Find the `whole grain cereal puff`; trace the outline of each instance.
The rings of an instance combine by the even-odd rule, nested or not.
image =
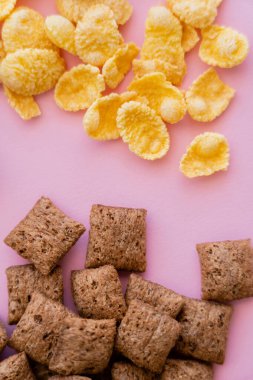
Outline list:
[[[73,112],[85,109],[89,107],[95,100],[101,97],[101,93],[105,90],[105,85],[103,77],[100,73],[99,69],[91,65],[80,64],[69,71],[65,72],[59,80],[55,88],[55,101],[59,107],[66,111],[73,111]]]
[[[0,21],[4,20],[13,10],[16,4],[17,0],[0,0]]]
[[[129,42],[131,43],[126,44],[119,48],[113,56],[106,61],[103,67],[102,72],[106,83],[111,89],[115,89],[121,82],[124,78],[128,71],[130,70],[133,59],[137,56],[139,52],[139,48],[133,42]]]
[[[113,11],[116,22],[120,25],[125,24],[131,16],[133,11],[133,7],[128,0],[57,0],[56,2],[59,13],[73,22],[77,23],[82,17],[85,12],[92,6],[98,4],[103,4],[108,6]]]
[[[208,176],[222,170],[224,171],[228,169],[229,163],[229,147],[228,143],[226,139],[223,135],[216,133],[207,132],[199,135],[195,138],[187,149],[187,151],[182,158],[180,164],[180,170],[186,177],[191,178],[202,176]]]
[[[130,101],[123,104],[119,110],[117,116],[117,125],[120,135],[124,142],[128,144],[130,150],[138,156],[145,159],[152,160],[160,159],[166,155],[169,149],[170,141],[169,134],[165,125],[161,118],[157,115],[155,111],[148,106],[142,103],[134,101]]]
[[[26,49],[20,49],[13,53],[8,54],[2,62],[0,68],[0,76],[3,82],[9,89],[18,94],[26,96],[38,95],[39,94],[47,91],[53,88],[64,71],[65,69],[65,63],[58,53],[52,50],[42,49],[33,49],[30,48]]]
[[[75,26],[66,18],[62,16],[58,15],[51,15],[46,18],[45,23],[45,30],[48,37],[56,46],[67,51],[72,54],[76,55],[75,40]]]
[[[196,46],[200,39],[198,33],[195,28],[194,28],[191,26],[184,23],[182,23],[183,30],[182,43],[183,48],[185,52],[189,52],[190,51]]]
[[[190,115],[194,120],[202,122],[208,122],[212,121],[223,113],[229,105],[231,101],[235,94],[235,90],[222,82],[214,68],[210,68],[199,77],[191,86],[186,93],[186,97],[187,109]]]
[[[247,38],[242,34],[231,28],[221,26],[217,25],[213,25],[202,30],[202,42],[200,46],[199,55],[202,60],[206,63],[213,66],[217,66],[223,68],[231,68],[240,64],[245,60],[248,54],[249,50],[249,44]]]
[[[57,48],[49,39],[46,34],[44,27],[44,19],[42,15],[34,10],[30,8],[26,7],[18,7],[5,21],[3,25],[2,32],[2,37],[4,45],[5,51],[8,53],[14,52],[19,49],[29,48],[50,49],[57,50]]]
[[[145,74],[141,79],[136,79],[129,85],[128,90],[137,92],[137,94],[143,97],[146,97],[148,101],[150,107],[154,109],[158,115],[160,115],[164,121],[173,124],[179,122],[184,116],[186,112],[186,105],[183,93],[169,82],[166,81],[166,77],[161,73],[153,72],[155,73]]]
[[[35,117],[41,116],[41,112],[39,106],[35,100],[33,96],[25,96],[17,94],[9,89],[5,86],[4,87],[4,92],[9,104],[17,113],[23,120],[29,120]]]
[[[77,54],[82,61],[96,66],[103,66],[106,61],[115,54],[123,41],[123,37],[120,33],[112,11],[107,5],[99,4],[89,8],[84,14],[82,19],[77,24],[75,35],[75,41]]]

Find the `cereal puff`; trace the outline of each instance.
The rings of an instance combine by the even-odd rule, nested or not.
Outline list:
[[[66,18],[62,16],[58,15],[51,15],[46,18],[45,23],[45,30],[48,37],[56,46],[67,51],[72,54],[76,55],[75,40],[75,26]]]

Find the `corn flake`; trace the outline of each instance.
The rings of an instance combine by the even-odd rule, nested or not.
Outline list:
[[[249,44],[247,39],[245,36],[230,28],[216,25],[212,25],[202,31],[202,37],[203,37],[199,53],[201,59],[208,64],[213,66],[217,66],[223,68],[230,68],[238,65],[242,63],[246,58],[248,54],[249,50]]]
[[[64,110],[73,112],[85,109],[89,107],[96,99],[101,97],[101,93],[105,90],[105,85],[103,77],[100,73],[98,68],[90,65],[81,64],[74,67],[69,71],[65,72],[59,80],[55,88],[55,100],[58,106]]]
[[[2,40],[0,40],[0,64],[1,62],[4,58],[6,55],[3,44]]]
[[[75,55],[76,54],[75,43],[75,26],[66,18],[62,16],[58,15],[51,15],[46,18],[45,23],[45,30],[48,37],[56,46],[69,52]]]
[[[190,51],[196,46],[200,39],[196,29],[191,26],[184,23],[182,23],[183,30],[182,43],[183,48],[185,52],[189,52]]]
[[[195,138],[188,148],[186,154],[182,158],[180,164],[180,170],[186,177],[191,178],[202,176],[208,176],[213,174],[216,172],[223,170],[223,171],[228,169],[230,156],[229,151],[229,146],[227,140],[222,134],[214,133],[207,132],[200,135]]]
[[[5,21],[3,25],[2,32],[2,36],[5,50],[8,54],[14,52],[19,49],[29,48],[50,49],[57,50],[54,44],[50,41],[45,32],[44,25],[44,19],[41,14],[27,7],[18,7]]]
[[[184,116],[186,112],[186,105],[183,93],[169,82],[166,81],[166,77],[161,73],[150,73],[152,74],[147,74],[141,78],[135,80],[129,85],[128,90],[137,92],[137,94],[143,97],[147,98],[150,107],[156,111],[156,113],[162,117],[164,121],[173,124],[179,122]]]
[[[40,109],[38,105],[32,96],[25,96],[16,94],[5,86],[4,87],[4,92],[9,104],[17,113],[23,120],[29,120],[35,117],[37,117],[41,115],[41,113]]]
[[[4,20],[13,10],[16,4],[17,0],[0,0],[0,21]]]
[[[131,16],[133,11],[133,7],[128,0],[57,0],[57,7],[60,14],[67,18],[71,21],[77,23],[83,16],[86,11],[92,6],[98,4],[103,4],[108,6],[113,11],[116,22],[121,25],[125,24]]]
[[[117,115],[117,125],[120,135],[124,142],[128,144],[131,151],[140,157],[149,160],[155,160],[165,156],[169,149],[170,139],[166,126],[156,112],[146,105],[135,101],[131,101],[123,104],[120,108]]]
[[[0,74],[2,81],[9,89],[18,94],[26,96],[30,96],[40,94],[53,88],[64,71],[65,69],[65,65],[64,60],[60,57],[58,53],[52,50],[40,49],[23,49],[7,55],[2,62],[0,68]]]
[[[132,60],[139,54],[139,48],[133,43],[131,42],[125,45],[124,45],[117,50],[113,57],[109,58],[105,63],[103,67],[102,73],[104,77],[106,83],[111,89],[115,89],[121,82],[124,78],[127,73],[131,68]]]
[[[77,54],[83,62],[98,66],[102,66],[108,59],[114,55],[123,41],[123,39],[120,33],[112,12],[109,7],[101,4],[90,7],[84,15],[82,19],[78,22],[75,35],[75,41]]]

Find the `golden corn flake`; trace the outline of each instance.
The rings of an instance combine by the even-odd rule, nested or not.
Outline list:
[[[123,104],[120,108],[117,115],[117,125],[120,135],[124,142],[128,144],[131,151],[140,157],[149,160],[155,160],[165,156],[169,149],[170,139],[166,126],[160,117],[156,113],[156,112],[146,105],[135,101],[131,101]]]
[[[0,21],[1,21],[7,17],[12,11],[14,8],[16,4],[17,0],[0,0]]]
[[[105,63],[103,67],[102,73],[104,77],[106,83],[111,89],[115,89],[119,85],[126,75],[131,68],[132,60],[139,54],[139,48],[133,43],[131,42],[125,45],[124,45],[117,50],[113,57],[108,59]]]
[[[123,39],[120,33],[112,12],[109,7],[101,4],[90,7],[84,15],[82,19],[78,22],[75,34],[75,41],[77,54],[83,62],[98,66],[102,66],[108,59],[114,55],[122,43]]]
[[[204,73],[194,82],[190,88],[186,93],[186,97],[187,107],[189,113],[194,120],[204,122],[208,122],[212,121],[223,113],[229,105],[231,101],[235,94],[235,90],[230,87],[221,81],[216,71],[212,68]]]
[[[249,44],[247,39],[245,36],[230,28],[217,25],[212,25],[202,31],[202,37],[203,37],[199,53],[201,59],[208,64],[213,66],[217,66],[223,68],[230,68],[238,65],[242,63],[246,58],[248,54],[249,50]]]
[[[184,23],[182,23],[183,30],[182,43],[183,48],[185,52],[189,52],[190,51],[196,46],[200,39],[196,29],[191,26]]]
[[[5,21],[3,25],[2,32],[2,37],[4,45],[5,51],[8,53],[14,52],[19,49],[30,48],[48,49],[52,49],[57,50],[54,44],[50,41],[45,32],[44,25],[44,19],[42,15],[32,9],[25,7],[18,7]]]
[[[101,97],[101,93],[105,90],[105,85],[103,77],[100,73],[99,68],[89,65],[82,64],[72,68],[70,71],[65,72],[59,80],[55,88],[55,100],[58,106],[63,109],[67,111],[77,111],[82,110],[87,108],[97,99]]]
[[[9,104],[17,113],[23,120],[29,120],[35,117],[37,117],[41,115],[41,113],[40,109],[38,105],[32,96],[25,96],[16,94],[5,86],[4,87],[4,92]]]
[[[186,105],[183,93],[176,87],[171,84],[172,83],[166,81],[166,77],[161,73],[150,73],[152,74],[147,74],[141,78],[135,80],[129,85],[128,90],[137,92],[137,94],[143,97],[147,98],[150,107],[156,111],[156,113],[162,117],[164,121],[173,124],[179,122],[184,116],[186,112]]]
[[[180,164],[180,170],[186,177],[191,178],[202,176],[208,176],[222,170],[227,170],[229,163],[229,146],[227,140],[222,134],[214,133],[207,132],[200,135],[195,138],[188,148],[186,154],[182,158]]]
[[[4,84],[11,90],[20,95],[29,96],[40,94],[53,88],[64,71],[65,69],[65,65],[64,60],[60,57],[58,53],[52,50],[40,49],[23,49],[7,55],[2,62],[0,68],[0,76]]]
[[[61,15],[67,18],[71,21],[77,23],[83,16],[86,11],[92,6],[98,4],[102,4],[106,5],[113,11],[115,19],[117,23],[122,25],[126,23],[131,16],[133,11],[133,7],[128,0],[57,0],[57,7]]]
[[[62,16],[58,15],[51,15],[46,18],[45,23],[45,30],[48,37],[56,46],[69,52],[75,55],[76,54],[75,43],[75,26],[66,18]]]
[[[179,21],[168,8],[160,6],[150,8],[146,22],[145,40],[141,52],[141,60],[152,60],[156,59],[165,62],[170,65],[169,66],[170,71],[175,67],[175,75],[177,79],[180,71],[181,77],[185,74],[186,68],[184,57],[184,51],[182,45],[182,27]],[[175,83],[174,79],[172,82]]]

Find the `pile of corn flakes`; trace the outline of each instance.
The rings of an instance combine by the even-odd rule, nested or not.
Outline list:
[[[197,122],[211,122],[221,115],[228,107],[235,94],[235,90],[222,81],[214,67],[231,68],[242,63],[248,55],[249,45],[246,37],[231,28],[214,24],[221,0],[166,0],[166,5],[150,7],[146,22],[144,43],[140,49],[134,42],[125,42],[119,28],[129,20],[134,9],[128,0],[55,0],[60,14],[48,16],[45,20],[37,11],[24,6],[16,7],[16,1],[2,0],[0,4],[0,19],[3,23],[0,44],[0,79],[7,99],[11,107],[25,120],[37,117],[42,113],[34,97],[53,88],[56,103],[62,110],[74,112],[87,109],[83,121],[84,130],[93,139],[102,141],[122,138],[131,151],[143,159],[152,160],[160,159],[166,155],[170,146],[170,137],[166,124],[175,124],[182,120],[187,113]],[[220,134],[207,132],[196,137],[188,148],[180,163],[180,171],[189,178],[210,175],[218,171],[227,169],[229,165],[229,146],[225,137]],[[187,72],[185,55],[195,47],[200,40],[199,58],[212,67],[205,72],[185,91],[179,88]],[[113,93],[103,96],[106,86],[113,90],[122,82],[132,67],[134,78],[124,93]],[[68,71],[60,53],[61,49],[80,58],[81,63]]]

